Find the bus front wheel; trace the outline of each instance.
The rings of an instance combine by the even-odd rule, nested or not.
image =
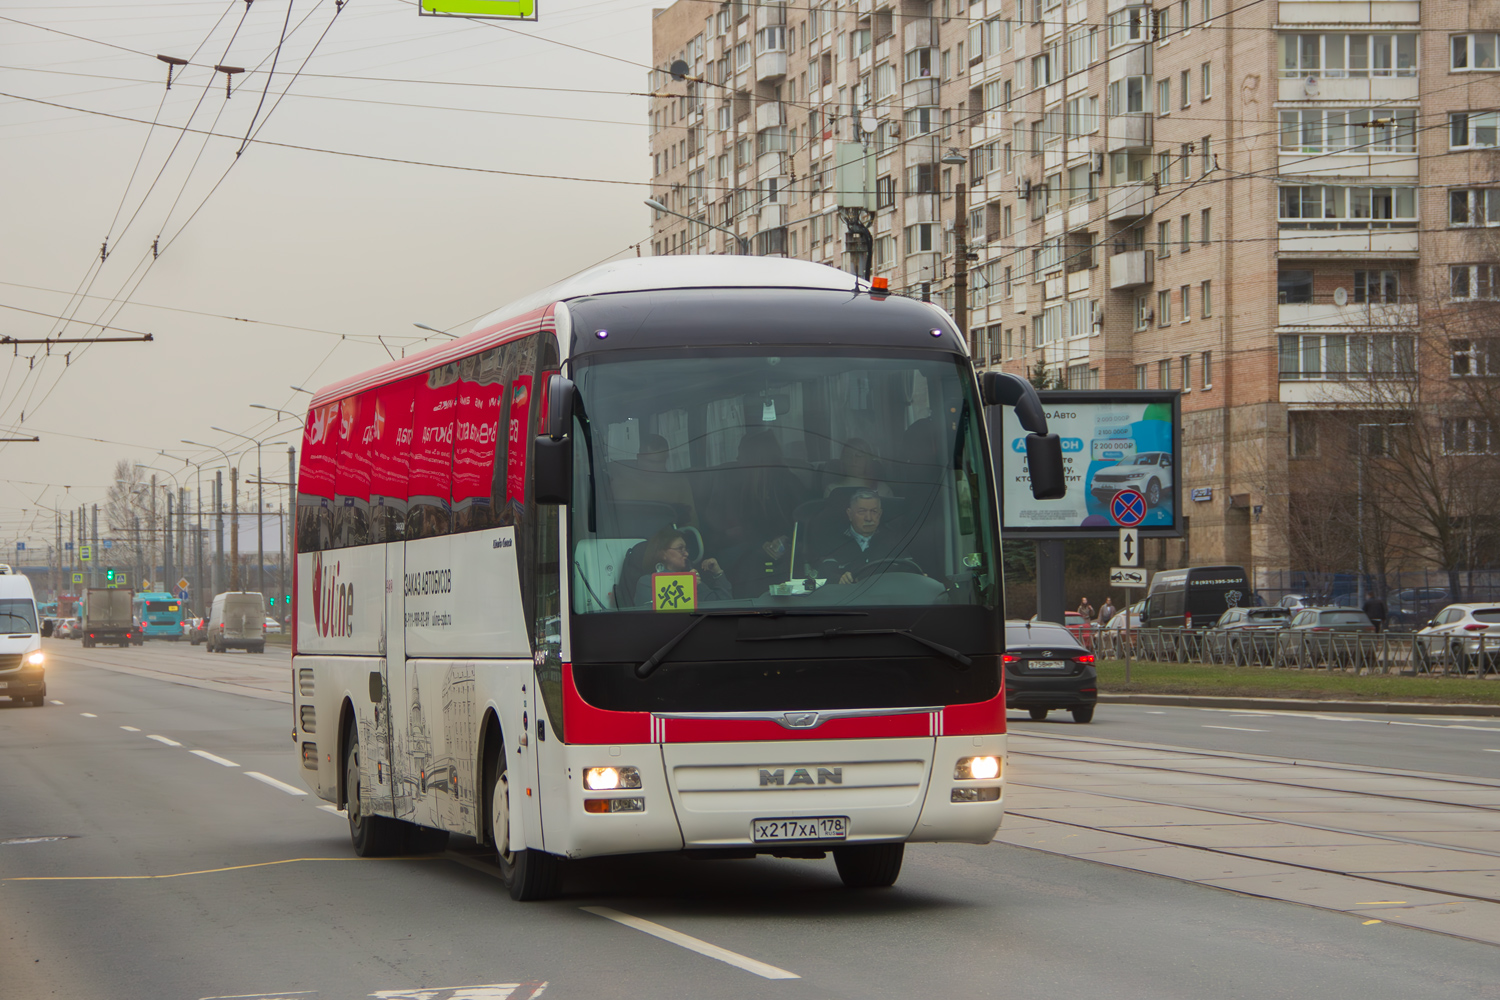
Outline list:
[[[833,848],[833,854],[836,867],[842,881],[847,888],[882,888],[892,886],[899,876],[904,856],[904,843],[855,845]]]
[[[345,781],[346,809],[349,822],[351,838],[356,854],[362,857],[382,857],[401,853],[405,847],[401,823],[391,818],[369,814],[365,811],[361,777],[359,740],[356,726],[351,722],[346,743],[345,760]]]
[[[533,848],[512,849],[510,833],[510,801],[509,778],[503,748],[497,764],[490,796],[490,813],[493,841],[502,878],[512,898],[518,901],[530,901],[552,898],[561,891],[561,861],[554,855]]]

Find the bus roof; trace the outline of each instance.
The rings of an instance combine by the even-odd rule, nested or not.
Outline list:
[[[506,305],[480,319],[468,335],[326,386],[314,394],[310,407],[325,405],[367,388],[429,370],[551,325],[551,305],[583,297],[635,291],[718,288],[777,288],[851,291],[868,289],[868,283],[832,266],[787,258],[710,255],[675,255],[659,257],[633,258],[592,267]]]

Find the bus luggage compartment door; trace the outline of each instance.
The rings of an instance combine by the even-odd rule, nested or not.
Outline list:
[[[667,744],[662,747],[669,785],[687,848],[749,846],[757,842],[752,832],[755,821],[847,817],[841,842],[905,841],[913,832],[925,797],[934,746],[931,736],[901,739]]]

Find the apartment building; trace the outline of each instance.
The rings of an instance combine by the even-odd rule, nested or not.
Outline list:
[[[1295,559],[1287,523],[1299,461],[1317,461],[1319,415],[1439,396],[1472,345],[1430,358],[1418,346],[1426,311],[1500,295],[1487,228],[1500,224],[1500,11],[1444,0],[1179,0],[1143,5],[1120,0],[965,0],[745,3],[684,0],[654,14],[650,153],[657,200],[684,217],[653,211],[651,253],[730,253],[741,240],[751,253],[792,255],[852,270],[869,263],[895,290],[952,305],[958,184],[965,187],[970,322],[981,363],[1079,388],[1169,388],[1183,391],[1185,538],[1146,552],[1163,563],[1241,563],[1262,572],[1286,569]],[[873,240],[851,234],[846,217],[865,223]]]

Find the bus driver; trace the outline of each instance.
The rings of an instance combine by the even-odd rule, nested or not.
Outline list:
[[[882,499],[874,489],[860,489],[851,495],[846,512],[848,527],[829,544],[820,562],[825,576],[842,584],[852,583],[858,571],[874,562],[891,558],[894,554],[891,532],[881,532]]]

